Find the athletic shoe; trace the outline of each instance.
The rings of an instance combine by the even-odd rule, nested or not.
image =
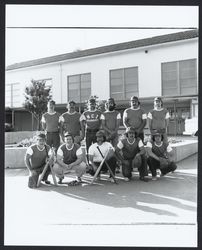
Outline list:
[[[124,181],[129,182],[130,180],[130,178],[126,177],[124,177]]]
[[[149,181],[147,177],[140,177],[139,179],[142,181],[147,182]]]
[[[155,177],[154,175],[152,178],[152,181],[156,181],[157,179],[156,175]]]
[[[60,178],[58,182],[58,184],[62,184],[62,182],[63,178]]]
[[[161,172],[158,168],[156,172],[158,178],[159,177],[161,176]]]
[[[81,177],[77,177],[76,181],[77,179],[77,182],[81,183],[79,182],[83,182],[82,181]]]
[[[109,177],[109,181],[112,183],[115,183],[115,180],[111,177]]]
[[[51,182],[47,180],[43,180],[44,183],[47,184],[51,184]]]

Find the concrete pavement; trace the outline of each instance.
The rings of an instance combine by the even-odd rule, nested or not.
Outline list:
[[[36,190],[27,188],[28,171],[21,169],[5,169],[5,245],[47,245],[70,246],[170,246],[193,247],[197,245],[197,216],[196,212],[197,206],[197,155],[194,155],[178,163],[178,168],[175,172],[160,178],[156,181],[151,181],[147,183],[139,181],[137,172],[134,172],[134,176],[132,182],[125,182],[120,174],[117,176],[118,180],[118,185],[102,180],[92,185],[84,184],[81,186],[69,187],[65,184],[57,187],[43,184]],[[87,183],[92,179],[87,174],[84,178]],[[66,177],[64,181],[69,181],[71,177]],[[101,176],[107,180],[107,175]]]

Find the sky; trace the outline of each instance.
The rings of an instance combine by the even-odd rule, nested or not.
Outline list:
[[[198,28],[198,6],[139,6],[135,5],[131,6],[121,6],[115,5],[111,6],[75,5],[19,5],[6,5],[6,66],[16,63],[70,52],[78,50],[82,50],[92,48],[150,37],[165,34],[189,30],[186,28]],[[111,27],[120,29],[105,29]],[[86,28],[91,26],[91,29]]]

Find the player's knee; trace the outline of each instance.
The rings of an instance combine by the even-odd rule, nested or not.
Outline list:
[[[53,166],[53,170],[57,176],[59,176],[63,175],[63,170],[61,166],[57,163],[56,162]]]

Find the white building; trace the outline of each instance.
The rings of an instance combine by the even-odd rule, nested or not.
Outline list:
[[[183,128],[180,124],[183,119],[198,116],[198,30],[188,31],[154,37],[96,48],[75,52],[9,65],[6,70],[6,106],[12,110],[13,117],[11,122],[15,125],[15,130],[31,130],[30,116],[23,111],[22,104],[24,100],[23,94],[25,86],[29,84],[31,79],[38,80],[47,80],[47,84],[52,85],[52,95],[57,104],[57,108],[60,113],[64,112],[68,100],[72,99],[76,101],[82,110],[84,101],[91,95],[96,95],[101,100],[106,100],[109,96],[114,97],[117,103],[117,108],[122,112],[129,104],[129,100],[132,95],[138,96],[143,107],[147,111],[153,107],[153,97],[160,96],[164,99],[164,104],[169,110],[174,121],[173,126],[171,118],[170,130],[171,134],[175,126],[175,133],[182,133]],[[9,113],[7,110],[7,122],[9,118]],[[22,115],[25,122],[22,124]]]

